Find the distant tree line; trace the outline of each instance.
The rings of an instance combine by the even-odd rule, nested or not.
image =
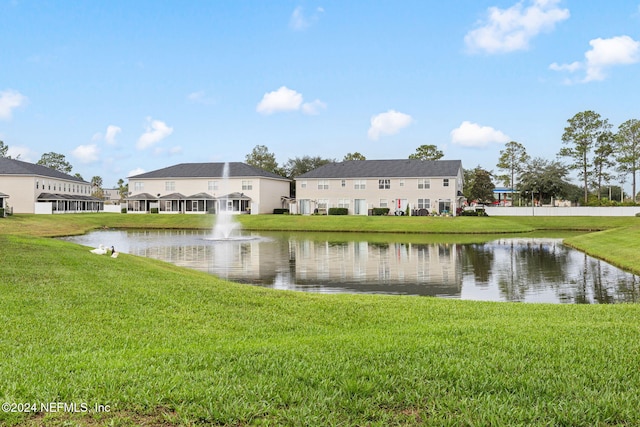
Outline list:
[[[568,120],[562,136],[563,145],[556,157],[569,161],[566,165],[557,160],[547,160],[539,157],[531,158],[527,153],[524,145],[515,141],[508,142],[500,153],[497,165],[502,174],[495,174],[478,166],[474,169],[465,171],[465,195],[468,199],[488,203],[493,201],[493,178],[499,180],[509,189],[513,190],[520,200],[547,203],[554,199],[564,199],[589,205],[614,204],[613,200],[625,202],[622,186],[610,185],[616,181],[624,184],[630,175],[632,191],[631,199],[625,203],[635,204],[637,199],[636,177],[640,164],[640,120],[634,119],[627,120],[618,127],[617,132],[612,132],[612,125],[596,112],[588,110],[578,113]],[[568,177],[571,170],[576,171],[582,186],[572,184]]]

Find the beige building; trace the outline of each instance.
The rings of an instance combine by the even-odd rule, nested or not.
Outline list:
[[[127,200],[128,213],[156,212],[161,213],[213,213],[221,210],[254,214],[273,213],[274,209],[282,208],[288,203],[290,190],[290,181],[286,178],[240,162],[230,162],[225,174],[225,163],[185,163],[129,177],[129,196]]]
[[[408,210],[411,215],[441,214],[446,213],[455,214],[462,205],[463,173],[461,160],[448,160],[428,161],[409,159],[399,160],[357,160],[331,163],[296,177],[296,195],[298,214],[327,213],[330,208],[347,208],[349,214],[360,215],[371,215],[374,208],[388,208],[391,215],[404,215]]]
[[[55,213],[78,212],[94,212],[103,210],[103,201],[91,196],[91,184],[81,179],[44,166],[7,158],[0,158],[0,191],[6,195],[4,203],[9,206],[13,213]]]

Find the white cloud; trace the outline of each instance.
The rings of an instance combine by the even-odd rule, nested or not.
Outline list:
[[[187,98],[190,102],[200,104],[210,105],[215,103],[215,101],[211,98],[206,96],[206,93],[203,91],[197,91],[191,93],[187,95]]]
[[[146,171],[145,169],[141,168],[136,168],[132,170],[127,174],[127,178],[145,173]]]
[[[173,133],[173,128],[169,127],[165,122],[158,120],[152,120],[149,116],[147,119],[146,131],[139,138],[136,145],[139,150],[142,150],[150,147],[159,142]]]
[[[319,20],[320,16],[325,10],[321,7],[316,8],[315,12],[309,17],[305,16],[303,8],[299,6],[295,8],[290,17],[289,26],[292,30],[297,31],[302,31],[306,29],[314,23]]]
[[[606,77],[605,73],[605,69],[617,65],[626,65],[636,63],[640,61],[640,42],[634,40],[630,37],[625,35],[606,39],[598,38],[590,41],[589,43],[593,48],[585,53],[587,74],[584,80],[586,82],[594,80],[602,80]]]
[[[28,101],[28,98],[17,91],[13,90],[7,90],[0,92],[0,119],[6,120],[10,120],[12,116],[13,109],[26,105]]]
[[[386,111],[388,112],[378,114],[372,117],[370,121],[371,125],[368,131],[368,137],[373,140],[377,140],[382,134],[390,135],[398,133],[402,129],[408,126],[413,122],[413,118],[409,115],[393,110]]]
[[[116,143],[116,139],[117,134],[121,133],[121,128],[117,126],[113,125],[108,125],[107,130],[104,138],[108,145],[115,145]]]
[[[7,154],[11,158],[33,163],[37,161],[40,156],[34,151],[26,147],[13,145],[8,147]]]
[[[598,38],[590,41],[591,50],[585,52],[585,62],[574,62],[570,64],[561,64],[553,63],[548,67],[552,70],[573,73],[582,69],[586,70],[583,78],[568,82],[573,83],[579,82],[584,83],[604,80],[607,76],[606,71],[610,68],[619,65],[627,65],[640,62],[640,42],[635,40],[628,36],[624,35],[606,39]]]
[[[302,111],[304,114],[311,115],[317,115],[321,112],[319,111],[326,109],[326,104],[320,100],[316,99],[315,101],[308,103],[304,103],[302,106]]]
[[[317,99],[309,103],[303,103],[303,95],[294,90],[290,89],[284,85],[275,91],[266,93],[256,107],[257,112],[264,115],[269,115],[278,112],[297,111],[301,110],[304,114],[311,115],[317,115],[322,110],[326,108],[326,104]]]
[[[476,123],[472,123],[468,121],[464,121],[459,127],[451,131],[451,140],[453,144],[460,145],[466,147],[485,147],[492,143],[506,143],[510,141],[510,138],[502,132],[491,127],[487,126],[482,126]]]
[[[293,30],[299,31],[305,29],[310,25],[304,16],[302,7],[298,5],[294,10],[290,18],[289,25]]]
[[[508,9],[501,9],[497,7],[489,7],[487,19],[481,22],[479,27],[467,33],[465,37],[465,43],[471,51],[482,51],[492,54],[509,52],[527,49],[532,38],[544,31],[554,30],[555,24],[569,18],[570,14],[568,9],[560,9],[557,5],[560,0],[533,0],[528,8],[523,7],[523,1],[520,1]]]
[[[100,151],[97,144],[90,144],[86,145],[81,145],[72,150],[71,154],[79,161],[84,164],[88,164],[96,162],[99,158],[99,153]]]
[[[583,68],[583,64],[577,61],[574,62],[569,64],[560,64],[553,62],[555,63],[550,64],[549,69],[556,71],[563,71],[574,72],[582,68]]]

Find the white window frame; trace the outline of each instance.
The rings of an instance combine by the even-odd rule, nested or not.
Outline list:
[[[379,179],[378,182],[378,188],[381,189],[390,189],[391,187],[390,182],[391,184],[391,180],[389,179]]]
[[[430,203],[430,199],[428,198],[418,198],[417,204],[417,208],[420,209],[431,209]]]

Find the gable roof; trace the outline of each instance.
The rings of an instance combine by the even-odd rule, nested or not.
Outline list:
[[[399,159],[397,160],[355,160],[331,163],[325,165],[296,177],[296,179],[313,178],[369,178],[414,177],[456,177],[462,166],[461,160],[441,160],[433,161],[410,159]]]
[[[69,180],[87,184],[87,182],[82,179],[41,165],[25,162],[19,160],[6,158],[0,158],[0,175],[36,175],[51,178]]]
[[[164,178],[221,178],[223,175],[224,163],[183,163],[152,171],[128,177],[129,179]],[[241,162],[229,162],[229,177],[235,178],[240,177],[260,177],[285,180],[289,180],[281,176]]]

